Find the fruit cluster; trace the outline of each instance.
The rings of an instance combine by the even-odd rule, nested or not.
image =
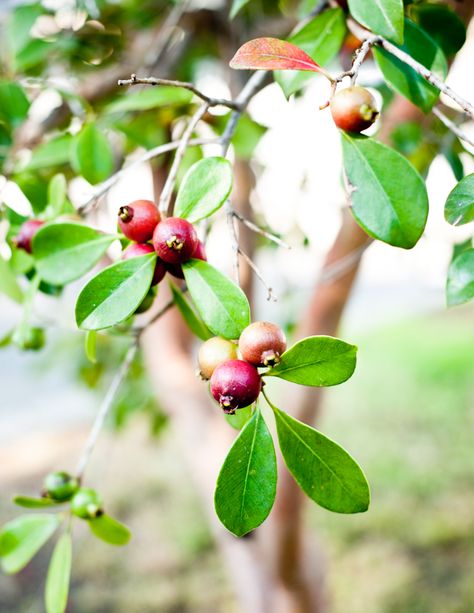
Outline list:
[[[48,474],[45,479],[42,494],[43,498],[48,499],[58,504],[63,503],[70,502],[71,512],[82,519],[89,520],[99,516],[103,514],[102,501],[98,493],[94,489],[81,487],[77,478],[63,471]]]
[[[251,405],[257,400],[263,385],[258,368],[263,367],[272,367],[280,361],[280,357],[286,348],[286,339],[282,330],[273,323],[260,321],[251,324],[244,329],[237,344],[232,341],[218,337],[214,337],[208,340],[201,346],[198,356],[199,371],[202,378],[210,381],[210,390],[213,397],[218,402],[225,413],[234,414],[236,410]]]

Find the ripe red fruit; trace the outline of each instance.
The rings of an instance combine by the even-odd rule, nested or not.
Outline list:
[[[261,379],[256,367],[242,360],[234,359],[220,364],[214,371],[211,377],[210,384],[210,389],[214,399],[218,402],[225,413],[234,414],[236,409],[242,408],[250,405],[258,398],[262,385]]]
[[[154,253],[154,249],[150,244],[144,243],[132,243],[123,251],[121,260],[126,260],[135,257],[146,255],[150,253]],[[159,258],[157,258],[154,274],[152,282],[152,286],[157,285],[163,278],[166,272],[165,263]]]
[[[213,337],[204,342],[201,346],[198,353],[198,361],[200,374],[203,379],[210,379],[215,369],[221,364],[229,360],[236,359],[237,357],[237,347],[235,343],[220,337]]]
[[[331,101],[330,106],[333,119],[338,128],[346,131],[359,133],[371,126],[374,122],[378,114],[375,99],[369,91],[361,87],[355,86],[341,90],[335,94]]]
[[[239,340],[239,349],[244,360],[256,366],[272,366],[279,362],[281,354],[286,350],[286,338],[280,327],[270,322],[261,321],[253,323],[243,330]]]
[[[121,230],[126,237],[139,243],[145,243],[151,239],[154,231],[161,218],[158,210],[154,202],[147,200],[136,200],[126,206],[120,207],[118,214],[118,223]]]
[[[14,240],[16,247],[24,250],[31,254],[32,251],[32,240],[34,236],[38,230],[44,223],[43,221],[35,219],[31,219],[24,222],[21,227],[18,234]]]
[[[203,261],[207,261],[207,256],[205,251],[205,247],[202,241],[199,240],[195,251],[192,256],[193,259],[199,259]],[[166,267],[167,271],[172,275],[177,278],[184,279],[184,274],[181,265],[171,264],[167,264]]]
[[[183,219],[175,217],[170,217],[158,224],[153,235],[153,245],[159,257],[169,264],[179,264],[187,261],[193,256],[198,244],[198,238],[195,230],[191,223]]]

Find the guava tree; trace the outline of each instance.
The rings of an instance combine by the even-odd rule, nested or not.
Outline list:
[[[18,304],[18,323],[1,341],[24,350],[40,350],[47,339],[34,305],[41,292],[60,298],[69,284],[75,295],[75,334],[83,334],[87,359],[97,362],[97,347],[107,339],[122,338],[125,348],[75,468],[47,474],[36,494],[16,495],[14,504],[33,510],[9,520],[0,533],[0,560],[5,573],[19,572],[54,534],[57,538],[45,583],[45,603],[48,613],[66,610],[72,562],[72,531],[77,521],[86,521],[93,535],[114,546],[126,545],[132,535],[116,518],[86,470],[103,427],[136,361],[144,361],[159,400],[171,419],[181,449],[191,465],[209,517],[245,611],[321,611],[325,605],[317,564],[308,558],[300,518],[304,496],[331,512],[349,514],[367,511],[370,500],[369,485],[358,463],[341,446],[310,425],[316,415],[322,388],[344,383],[356,369],[356,346],[334,336],[365,249],[375,240],[403,249],[413,249],[423,233],[430,208],[424,179],[435,156],[445,155],[458,182],[446,201],[445,220],[454,227],[474,221],[474,175],[465,176],[461,154],[472,153],[474,145],[459,124],[474,117],[474,106],[445,83],[450,64],[464,43],[474,3],[380,0],[256,2],[237,0],[207,9],[190,2],[84,0],[80,2],[43,2],[7,6],[2,15],[2,79],[0,83],[0,159],[3,187],[16,185],[31,206],[30,215],[3,201],[0,291]],[[301,95],[313,77],[329,82],[327,103],[315,102],[339,127],[344,161],[343,178],[349,204],[313,295],[290,334],[271,321],[254,321],[251,278],[254,274],[272,299],[272,291],[254,260],[258,239],[283,250],[289,246],[265,226],[250,206],[252,152],[265,129],[246,112],[253,96],[274,80],[287,98]],[[446,280],[447,304],[458,305],[474,298],[474,251],[471,240],[456,246]],[[115,213],[116,229],[104,226],[107,195],[117,182],[147,161],[153,173],[155,200],[145,199],[138,184],[134,200],[124,201]],[[206,239],[215,226],[224,234],[234,256],[233,278],[206,257]],[[209,64],[226,80],[230,95],[216,98],[196,85],[196,76]],[[382,105],[359,81],[364,61],[377,65]],[[288,391],[273,397],[271,381],[284,380]],[[215,485],[215,474],[225,446],[227,452]],[[78,195],[77,182],[88,187],[86,198]],[[235,539],[252,533],[251,541]],[[429,147],[422,139],[430,131]]]

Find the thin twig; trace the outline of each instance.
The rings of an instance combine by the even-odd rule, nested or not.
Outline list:
[[[188,90],[207,103],[208,107],[218,106],[222,105],[234,110],[240,110],[237,101],[233,101],[228,99],[211,97],[198,90],[194,84],[187,82],[151,77],[139,77],[135,74],[132,74],[130,78],[117,81],[119,86],[130,86],[142,84],[156,86],[167,86],[176,87]]]
[[[146,324],[142,327],[135,330],[136,334],[136,338],[139,340],[144,331],[150,326],[158,320],[167,312],[173,307],[175,303],[173,299],[170,299]],[[186,287],[180,289],[183,293],[187,291]]]
[[[143,163],[161,155],[176,149],[179,147],[181,140],[177,140],[156,147],[148,151],[143,155],[126,166],[123,167],[96,188],[93,194],[85,203],[78,207],[77,211],[80,215],[84,215],[92,209],[97,201],[110,189],[111,189],[124,174],[135,168]],[[193,139],[188,142],[188,146],[198,146],[219,143],[219,138],[200,138],[198,139]]]
[[[102,402],[78,464],[76,475],[81,479],[97,442],[100,432],[111,409],[117,393],[128,373],[138,349],[138,340],[135,340],[129,348],[121,365],[115,375]]]
[[[168,211],[169,206],[180,164],[187,148],[193,132],[199,122],[208,110],[209,106],[208,102],[204,102],[193,115],[190,120],[188,125],[181,138],[171,167],[161,193],[159,201],[159,210],[162,215],[166,215]]]
[[[365,244],[324,267],[321,272],[318,281],[320,285],[332,283],[334,282],[349,272],[359,261],[366,250],[372,243],[373,239],[369,238]]]
[[[454,123],[451,119],[444,114],[439,107],[434,107],[432,110],[433,114],[452,132],[459,138],[467,143],[473,147],[474,147],[474,141],[461,130],[458,125]]]
[[[233,212],[233,216],[250,229],[255,232],[263,236],[269,240],[287,249],[291,249],[291,246],[285,242],[277,236],[265,230],[250,220],[246,218],[238,212],[234,210]]]
[[[273,292],[273,289],[268,285],[263,276],[260,270],[257,266],[247,254],[239,247],[238,252],[246,261],[266,290],[267,292],[267,300],[276,302],[277,298]]]
[[[225,204],[226,214],[226,219],[229,231],[231,247],[233,252],[233,259],[234,279],[236,283],[240,286],[240,273],[239,250],[239,243],[237,230],[234,223],[234,211],[230,200],[227,200]]]

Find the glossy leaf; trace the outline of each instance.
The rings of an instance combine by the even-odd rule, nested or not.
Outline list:
[[[60,520],[57,515],[49,514],[31,514],[18,517],[4,525],[0,533],[0,560],[3,571],[8,574],[13,574],[21,570],[31,559],[52,535],[60,524]]]
[[[405,63],[399,60],[382,48],[376,47],[373,51],[377,63],[388,85],[419,107],[426,113],[430,111],[439,96],[439,91]],[[444,54],[430,36],[411,21],[405,20],[405,37],[404,44],[399,47],[420,63],[440,77],[444,79],[447,73],[447,63]]]
[[[348,0],[349,10],[353,17],[360,23],[375,33],[386,38],[398,43],[403,43],[404,23],[404,9],[403,0]]]
[[[45,603],[46,613],[62,613],[66,610],[68,598],[72,560],[72,546],[71,535],[67,532],[62,535],[57,542],[49,565],[45,588]]]
[[[236,69],[291,70],[299,70],[315,72],[321,72],[321,67],[313,61],[309,55],[294,45],[286,41],[274,38],[258,38],[248,42],[241,46],[230,62],[230,67]]]
[[[204,341],[212,337],[212,334],[199,316],[195,312],[193,308],[186,298],[183,292],[178,289],[174,284],[170,282],[170,286],[172,293],[174,302],[179,310],[183,318],[192,332],[200,339]]]
[[[207,157],[195,163],[188,171],[184,177],[178,192],[174,209],[174,215],[186,219],[192,224],[210,216],[222,206],[231,192],[233,179],[232,166],[227,159],[220,157]]]
[[[394,246],[410,249],[415,245],[423,233],[428,213],[428,198],[425,184],[422,178],[408,160],[394,150],[368,137],[342,133],[344,165],[346,174],[353,191],[351,191],[352,211],[356,220],[370,236]]]
[[[252,406],[239,409],[233,414],[223,414],[226,420],[233,428],[237,430],[241,430],[249,420],[252,416]]]
[[[120,546],[126,545],[129,541],[132,535],[126,526],[115,519],[105,514],[104,514],[89,521],[89,526],[94,535],[111,545]]]
[[[458,255],[452,262],[448,270],[447,285],[447,300],[448,306],[458,305],[469,301],[474,298],[474,249],[467,249]]]
[[[289,42],[297,46],[307,53],[310,57],[320,65],[325,66],[333,59],[340,49],[346,35],[345,15],[341,8],[333,8],[325,11],[313,19],[294,35],[289,38]],[[275,73],[275,79],[287,97],[299,90],[313,75],[299,71],[285,71]]]
[[[454,188],[450,193],[445,204],[445,218],[451,225],[462,225],[474,221],[474,173],[463,178]]]
[[[370,501],[370,494],[367,481],[361,469],[352,457],[340,446],[311,427],[298,421],[276,407],[272,407],[274,411],[280,448],[286,464],[290,472],[304,492],[315,502],[321,506],[331,511],[341,513],[357,513],[367,511]]]
[[[86,284],[79,295],[76,304],[76,322],[80,328],[88,330],[98,330],[110,327],[121,322],[133,314],[145,297],[150,287],[154,271],[156,257],[154,253],[148,255],[132,258],[118,262],[103,270]]]
[[[166,105],[182,105],[187,104],[191,101],[193,94],[189,91],[178,87],[162,86],[157,86],[145,89],[119,97],[104,108],[105,113],[121,113],[133,111],[143,111]]]
[[[233,0],[230,13],[230,18],[233,19],[249,2],[249,0]]]
[[[342,383],[351,377],[355,369],[356,361],[357,347],[339,339],[328,336],[312,336],[299,341],[283,354],[279,363],[263,374],[267,376],[275,376],[298,384],[310,386],[330,386]]]
[[[214,334],[227,339],[237,339],[244,328],[250,324],[250,307],[244,292],[226,276],[205,261],[193,259],[182,265],[188,289],[195,305],[200,315],[207,326]]]
[[[466,28],[463,22],[455,11],[451,7],[441,4],[422,3],[414,6],[411,13],[415,20],[425,32],[427,32],[431,37],[440,47],[445,55],[449,57],[455,55],[461,48],[464,44],[466,39]]]
[[[90,362],[95,364],[97,361],[97,357],[96,353],[97,347],[97,331],[93,330],[89,330],[86,334],[85,339],[85,350],[86,356]]]
[[[33,251],[35,258],[37,270],[42,279],[52,284],[63,285],[81,277],[95,266],[110,245],[118,237],[100,232],[87,226],[76,223],[53,223],[43,227],[38,231],[33,240]]]
[[[276,458],[272,438],[261,413],[258,408],[251,419],[247,423],[235,441],[226,458],[219,474],[215,494],[215,507],[217,515],[226,528],[237,536],[242,536],[259,526],[266,518],[270,512],[274,502],[276,492],[277,472]]]
[[[80,174],[91,184],[97,184],[109,177],[113,170],[114,166],[114,159],[112,150],[107,138],[93,122],[85,125],[79,133],[74,138],[71,150],[71,162],[75,171]]]
[[[17,281],[14,273],[10,266],[9,262],[5,261],[0,254],[0,292],[12,300],[18,303],[21,303],[23,299],[23,293]]]
[[[31,497],[20,495],[18,495],[13,498],[13,503],[20,507],[32,509],[45,508],[56,506],[60,503],[51,499],[42,497],[40,498]]]

